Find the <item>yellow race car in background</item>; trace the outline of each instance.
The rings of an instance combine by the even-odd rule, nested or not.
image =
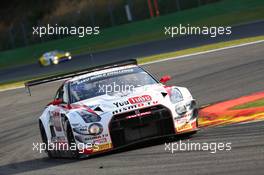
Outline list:
[[[59,63],[64,61],[68,61],[72,59],[71,53],[69,52],[55,50],[53,51],[47,52],[42,55],[39,59],[39,64],[42,66],[46,66],[59,64]]]

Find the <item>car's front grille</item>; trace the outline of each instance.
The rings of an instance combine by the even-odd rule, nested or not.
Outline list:
[[[118,147],[124,145],[137,141],[141,139],[172,134],[174,133],[174,127],[172,117],[170,110],[165,107],[161,105],[156,105],[158,106],[154,106],[133,111],[125,113],[119,114],[113,116],[109,126],[110,130],[111,137],[114,147]]]

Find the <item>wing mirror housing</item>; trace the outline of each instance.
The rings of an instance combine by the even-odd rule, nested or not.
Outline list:
[[[63,100],[61,99],[55,99],[52,103],[52,105],[58,105],[63,103]]]
[[[167,75],[165,75],[161,77],[160,82],[164,84],[168,81],[171,80],[171,76]]]

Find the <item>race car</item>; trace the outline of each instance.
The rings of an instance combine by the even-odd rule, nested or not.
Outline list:
[[[198,109],[195,100],[187,88],[178,86],[168,86],[164,84],[170,79],[170,76],[164,76],[159,80],[153,75],[140,66],[133,60],[127,61],[93,68],[31,81],[24,84],[30,90],[30,86],[32,86],[62,79],[65,80],[57,91],[54,100],[48,104],[39,119],[39,126],[42,139],[45,146],[43,148],[49,157],[68,157],[81,158],[113,150],[146,140],[159,137],[172,136],[185,133],[192,134],[198,132]]]
[[[39,65],[42,66],[46,66],[59,64],[59,63],[64,61],[68,61],[72,59],[71,53],[69,52],[55,50],[53,51],[47,52],[42,55],[39,59]]]

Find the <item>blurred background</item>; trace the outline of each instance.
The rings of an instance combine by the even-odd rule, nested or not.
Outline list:
[[[1,0],[0,14],[0,83],[16,81],[55,73],[81,69],[100,64],[129,59],[150,57],[148,60],[159,59],[161,54],[168,54],[162,57],[175,56],[172,52],[193,48],[216,43],[251,37],[263,36],[264,32],[264,0],[56,0],[52,1],[36,0]],[[175,26],[179,26],[179,24],[194,26],[232,26],[232,34],[219,36],[213,38],[204,35],[198,36],[179,36],[172,38],[164,34],[164,27]],[[42,26],[47,27],[48,24],[52,26],[75,27],[100,26],[100,35],[87,35],[81,38],[76,35],[45,35],[41,37],[38,35],[33,35],[33,27]],[[60,50],[72,53],[73,57],[72,61],[68,63],[43,68],[39,67],[37,63],[42,54],[54,50]]]
[[[56,39],[67,37],[62,35],[48,35],[44,37],[32,36],[32,26],[44,26],[47,24],[62,26],[98,26],[102,29],[143,20],[155,17],[160,15],[161,16],[189,9],[216,2],[221,0],[59,0],[55,1],[33,0],[24,1],[18,0],[13,0],[5,5],[1,5],[0,10],[1,21],[0,22],[0,50],[7,50]]]

